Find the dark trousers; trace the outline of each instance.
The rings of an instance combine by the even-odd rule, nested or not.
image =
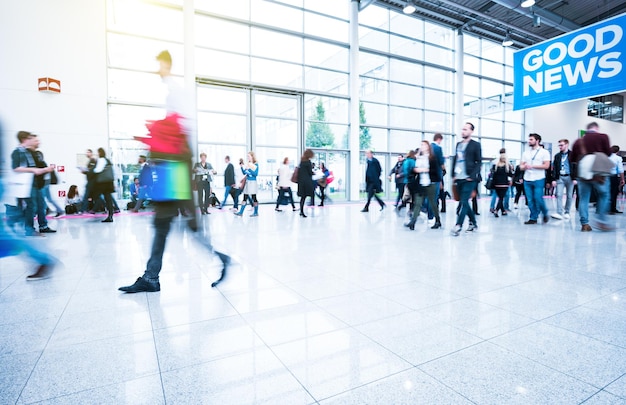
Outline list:
[[[404,191],[405,183],[397,182],[396,183],[396,187],[397,195],[395,203],[396,207],[402,198]]]
[[[319,186],[320,192],[320,197],[321,199],[320,206],[323,206],[324,204],[325,196],[325,192],[326,186]]]
[[[114,206],[114,201],[111,195],[111,193],[103,193],[104,197],[108,218],[112,218],[115,209]]]
[[[93,193],[93,181],[88,181],[85,188],[85,191],[82,204],[81,211],[86,212],[89,210],[89,199],[93,197],[92,195]]]
[[[175,202],[155,202],[154,231],[154,236],[150,258],[148,260],[145,272],[142,278],[151,283],[155,283],[159,282],[159,275],[162,268],[162,260],[167,239],[171,229],[171,224],[173,219],[178,216],[179,211],[187,211],[191,213],[191,218],[187,223],[188,228],[193,232],[194,240],[205,247],[211,252],[217,255],[224,264],[228,263],[230,259],[228,255],[213,249],[209,232],[199,232],[198,221],[197,221],[194,207],[192,201],[179,201]]]
[[[615,175],[614,175],[610,177],[610,207],[609,212],[617,212],[617,199],[619,192],[620,177]]]
[[[280,201],[286,196],[288,197],[288,201],[292,206],[295,210],[295,206],[293,198],[293,194],[291,188],[292,187],[279,187],[278,191],[279,193],[276,204],[276,208],[278,208],[280,204]],[[322,201],[323,203],[323,198]]]
[[[476,181],[469,181],[465,179],[457,180],[456,181],[457,190],[459,195],[460,210],[457,218],[456,225],[462,226],[466,215],[469,217],[470,223],[476,224],[476,219],[474,210],[470,207],[469,200],[473,191],[475,190],[476,186]]]
[[[372,198],[376,199],[382,208],[384,206],[384,202],[376,195],[376,189],[375,185],[370,183],[371,184],[367,184],[367,192],[368,196],[365,208],[368,208],[370,204]]]
[[[198,200],[198,204],[202,211],[206,211],[209,205],[210,189],[210,182],[206,181],[198,181],[197,184]]]
[[[154,220],[154,237],[151,252],[143,278],[151,282],[158,282],[160,273],[162,266],[162,261],[166,240],[171,228],[171,222],[174,217],[173,215],[164,217],[160,217],[156,213]],[[155,207],[155,211],[159,210]]]
[[[503,214],[506,212],[504,208],[504,202],[507,193],[508,187],[496,187],[495,190],[496,193],[498,198],[498,202],[495,208],[495,213],[497,213],[499,209]]]
[[[514,184],[516,192],[514,200],[515,205],[516,204],[518,204],[520,198],[524,193],[524,188],[523,183],[521,184]],[[527,205],[527,200],[526,203]]]

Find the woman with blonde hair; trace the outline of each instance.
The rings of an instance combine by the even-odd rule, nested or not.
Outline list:
[[[259,170],[259,166],[254,152],[250,151],[247,156],[248,160],[247,164],[240,163],[241,171],[245,175],[246,179],[242,194],[244,194],[242,204],[239,212],[234,215],[242,216],[248,201],[253,205],[254,211],[250,216],[254,217],[258,216],[258,201],[256,195],[258,191],[257,178]]]
[[[507,189],[511,186],[511,179],[513,175],[513,167],[508,161],[506,153],[501,153],[499,159],[492,167],[492,175],[494,188],[498,198],[498,202],[493,215],[498,218],[498,210],[504,216],[508,214],[504,208],[504,201]]]

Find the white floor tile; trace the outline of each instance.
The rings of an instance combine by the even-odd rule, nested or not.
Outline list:
[[[423,221],[411,232],[391,209],[361,213],[362,204],[331,204],[323,208],[307,208],[308,219],[290,211],[275,213],[272,206],[260,206],[260,216],[239,218],[226,211],[213,210],[199,222],[212,231],[198,234],[235,258],[226,280],[215,289],[210,286],[220,272],[220,263],[186,227],[186,219],[176,219],[166,246],[159,293],[123,294],[116,288],[133,283],[144,272],[152,243],[152,214],[118,214],[113,224],[101,224],[101,217],[83,218],[63,217],[53,222],[57,233],[34,241],[62,260],[50,279],[35,282],[25,281],[35,264],[18,256],[0,259],[0,403],[102,404],[273,403],[478,403],[482,404],[575,403],[623,403],[626,398],[626,279],[626,216],[612,216],[618,231],[581,233],[577,218],[529,226],[522,224],[529,217],[526,208],[500,219],[488,215],[488,199],[482,199],[477,232],[453,237],[449,233],[455,222],[454,202],[442,216],[443,230],[430,230]]]

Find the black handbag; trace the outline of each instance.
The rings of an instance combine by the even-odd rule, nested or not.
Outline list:
[[[485,188],[489,190],[493,190],[495,188],[493,179],[493,175],[494,174],[490,173],[487,179],[485,184]]]
[[[107,158],[107,163],[105,167],[102,172],[98,173],[97,174],[96,182],[99,183],[113,182],[114,180],[113,167],[109,160]]]

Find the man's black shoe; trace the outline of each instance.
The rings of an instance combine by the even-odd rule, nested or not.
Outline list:
[[[39,231],[41,233],[56,233],[57,231],[52,229],[48,227],[44,227],[46,228],[40,228]]]
[[[537,224],[537,220],[535,220],[530,219],[527,221],[523,223],[525,224]]]
[[[51,270],[53,266],[52,264],[43,264],[38,267],[36,273],[35,273],[26,277],[27,281],[33,281],[45,279],[50,277],[51,271]]]
[[[150,283],[146,281],[140,276],[133,285],[121,287],[117,289],[126,293],[149,292],[156,292],[160,291],[160,283]]]

